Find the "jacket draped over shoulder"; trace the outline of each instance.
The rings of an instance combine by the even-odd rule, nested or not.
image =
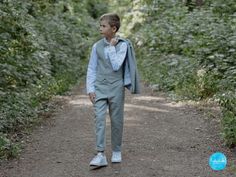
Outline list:
[[[128,39],[124,39],[120,38],[118,39],[126,42],[128,47],[126,57],[124,63],[124,76],[128,76],[129,77],[124,77],[124,82],[125,87],[129,89],[130,90],[132,94],[139,94],[141,91],[140,84],[140,80],[137,67],[137,63],[136,61],[134,49],[132,44]]]

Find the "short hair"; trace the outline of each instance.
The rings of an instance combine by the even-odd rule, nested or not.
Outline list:
[[[115,31],[118,31],[120,27],[120,17],[115,13],[105,13],[107,14],[103,14],[100,18],[100,21],[105,20],[107,20],[109,25],[112,27],[116,26],[115,27],[118,29]]]

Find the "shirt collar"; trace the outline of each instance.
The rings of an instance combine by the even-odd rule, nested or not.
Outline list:
[[[103,39],[105,44],[105,46],[106,46],[111,44],[106,40],[105,36]],[[118,36],[118,41],[120,39]]]
[[[103,38],[105,45],[110,45],[110,43],[105,39],[107,38]]]

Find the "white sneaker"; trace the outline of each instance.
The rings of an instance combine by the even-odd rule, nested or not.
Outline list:
[[[114,163],[120,163],[122,161],[121,152],[119,151],[117,152],[113,151],[112,154],[111,162]]]
[[[99,152],[92,160],[89,165],[92,166],[100,166],[98,167],[103,166],[107,166],[108,165],[106,157],[103,153]]]

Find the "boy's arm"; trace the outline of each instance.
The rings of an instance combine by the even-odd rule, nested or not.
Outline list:
[[[114,71],[118,71],[122,65],[126,56],[127,50],[127,44],[124,42],[122,42],[121,46],[120,44],[120,48],[117,52],[115,46],[112,45],[108,46],[108,55]]]
[[[96,73],[97,61],[96,44],[94,44],[92,49],[89,62],[87,70],[86,85],[87,90],[87,94],[93,93],[95,92],[95,88],[94,86],[96,78]]]

